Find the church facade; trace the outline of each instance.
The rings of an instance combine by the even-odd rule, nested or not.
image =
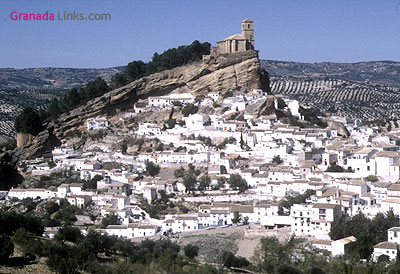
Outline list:
[[[215,55],[229,53],[241,52],[245,51],[254,50],[254,22],[247,18],[242,21],[241,28],[242,31],[241,34],[236,34],[228,37],[221,41],[218,41],[216,47],[211,48],[211,55]]]

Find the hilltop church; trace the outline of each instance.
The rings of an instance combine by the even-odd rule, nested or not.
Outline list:
[[[254,50],[254,36],[253,21],[247,18],[242,21],[241,27],[242,33],[229,36],[223,40],[216,42],[217,46],[211,48],[211,55],[214,56],[221,54],[230,53],[241,52],[245,51]]]

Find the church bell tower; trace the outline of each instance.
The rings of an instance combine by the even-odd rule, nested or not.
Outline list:
[[[242,35],[245,37],[246,41],[246,50],[249,50],[254,49],[254,30],[253,26],[254,22],[248,18],[246,18],[246,19],[242,21]]]

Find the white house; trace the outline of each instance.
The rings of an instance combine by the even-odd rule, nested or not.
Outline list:
[[[340,205],[324,203],[318,203],[310,205],[292,205],[291,210],[290,216],[292,217],[292,233],[297,236],[312,236],[318,239],[328,240],[330,239],[329,234],[332,224],[338,220],[342,214]]]
[[[67,197],[67,199],[70,204],[79,208],[82,209],[91,201],[91,196],[85,195],[71,195]]]
[[[138,135],[142,135],[147,136],[147,135],[152,136],[152,135],[156,136],[161,135],[161,127],[157,125],[149,123],[139,123],[139,127],[137,133]]]
[[[381,242],[374,246],[373,258],[376,262],[381,255],[385,255],[388,256],[390,260],[392,260],[396,259],[397,253],[398,247],[399,249],[400,239],[400,227],[393,227],[389,229],[388,230],[388,241]]]
[[[397,254],[398,244],[393,242],[385,241],[386,242],[382,242],[375,245],[374,248],[373,256],[374,260],[378,260],[378,259],[381,255],[385,255],[389,257],[390,260],[392,260],[396,259]]]
[[[121,225],[111,225],[107,226],[106,231],[107,234],[113,236],[130,239],[137,237],[143,237],[154,236],[157,232],[157,226],[151,224],[141,223],[129,223],[131,224]]]
[[[187,117],[184,117],[185,123],[188,130],[200,130],[204,129],[204,125],[208,123],[210,123],[210,117],[207,115],[200,114],[196,113],[197,114],[191,114]]]
[[[333,256],[344,256],[349,253],[349,249],[352,243],[356,242],[357,239],[353,236],[348,236],[350,237],[343,238],[332,242],[331,244],[332,248],[331,251]]]
[[[400,178],[400,171],[398,163],[400,163],[400,155],[398,152],[386,151],[381,151],[377,153],[371,158],[375,160],[375,166],[376,174],[374,174],[381,177],[387,182],[393,182],[391,183],[397,182]]]
[[[91,118],[86,121],[88,131],[89,130],[95,130],[100,129],[107,128],[109,124],[108,120],[104,117],[100,117],[98,118]]]
[[[13,188],[9,190],[7,197],[10,198],[17,198],[18,200],[22,200],[26,198],[30,198],[34,199],[38,198],[43,199],[49,199],[55,197],[56,197],[56,192],[46,189],[39,188],[35,189],[31,188],[27,189],[15,189]]]
[[[162,225],[162,233],[177,233],[191,231],[195,231],[199,229],[199,225],[198,216],[188,215],[168,215]]]
[[[220,99],[220,95],[219,92],[210,92],[206,95],[209,97],[214,101],[218,101]]]
[[[183,93],[181,94],[171,94],[167,96],[153,97],[149,97],[148,100],[148,106],[150,107],[165,108],[171,107],[173,104],[173,102],[179,102],[183,104],[189,103],[193,103],[194,101],[194,96],[189,93]]]

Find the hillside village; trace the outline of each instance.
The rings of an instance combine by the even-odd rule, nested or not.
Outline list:
[[[362,121],[341,117],[320,118],[311,110],[303,107],[299,101],[261,89],[240,87],[235,79],[237,86],[221,91],[210,90],[204,94],[189,92],[178,83],[176,92],[160,94],[142,93],[131,106],[116,109],[113,115],[87,116],[79,128],[73,124],[66,126],[73,134],[64,139],[62,145],[34,159],[20,161],[18,167],[25,180],[21,187],[0,192],[2,203],[10,207],[17,201],[53,202],[59,205],[67,203],[80,211],[73,223],[85,236],[90,230],[131,240],[162,237],[173,237],[197,231],[228,229],[235,226],[244,226],[262,233],[283,228],[290,228],[290,235],[309,240],[315,247],[328,251],[333,256],[345,256],[349,246],[358,240],[353,236],[337,239],[331,237],[331,228],[339,222],[343,216],[356,216],[359,212],[372,219],[378,214],[392,210],[395,215],[400,214],[400,132],[382,132],[379,128],[363,126]],[[242,23],[242,34],[233,35],[219,42],[204,59],[208,67],[219,54],[232,54],[254,50],[253,22],[246,18]],[[400,227],[389,228],[387,241],[375,244],[373,257],[376,261],[383,254],[395,260],[400,242]],[[122,87],[104,95],[116,101],[131,100],[128,88]],[[259,72],[257,56],[240,60],[244,76],[250,70]],[[53,238],[61,227],[50,220],[43,236]],[[100,97],[87,104],[98,110],[103,102],[106,97]],[[205,85],[200,70],[199,77],[192,77],[188,80]],[[222,71],[236,65],[222,59]],[[160,81],[169,81],[168,74],[159,73]],[[183,82],[179,69],[170,73]],[[151,78],[131,83],[132,90],[137,86]],[[209,77],[228,74],[214,71]],[[230,83],[231,77],[225,76],[225,84]],[[75,116],[66,116],[69,123]],[[82,116],[79,112],[70,111],[77,116]]]
[[[187,106],[201,109],[213,104],[227,110],[221,114],[189,114],[171,128],[150,122],[138,123],[137,130],[123,133],[143,139],[145,143],[157,139],[162,148],[146,152],[130,153],[131,147],[114,151],[100,141],[90,150],[75,149],[67,144],[54,149],[47,157],[23,162],[19,168],[36,177],[62,171],[78,175],[82,181],[97,178],[96,189],[85,189],[82,183],[63,184],[42,189],[36,188],[15,188],[2,194],[8,200],[27,198],[58,201],[62,199],[79,208],[92,207],[99,213],[95,221],[81,215],[76,223],[83,232],[94,228],[100,232],[130,239],[158,235],[166,235],[243,224],[258,224],[261,230],[290,226],[293,236],[310,238],[317,247],[329,250],[334,254],[343,254],[345,245],[357,239],[353,238],[333,242],[329,235],[331,227],[344,213],[353,216],[360,212],[371,218],[380,212],[384,213],[391,209],[400,215],[400,186],[397,182],[400,178],[400,134],[379,133],[377,129],[362,126],[359,121],[331,117],[345,124],[350,136],[340,136],[337,130],[328,128],[292,126],[281,122],[275,114],[258,116],[248,111],[255,105],[268,99],[272,100],[277,109],[279,101],[285,103],[283,110],[302,120],[297,101],[265,94],[262,90],[243,90],[221,94],[214,92],[200,101],[189,94],[182,94],[153,97],[137,102],[131,111],[120,113],[118,119],[123,122],[150,111],[173,110],[177,111]],[[167,195],[171,202],[181,202],[192,205],[192,209],[184,214],[166,214],[155,219],[139,205],[138,200],[143,199],[151,204]],[[107,116],[86,120],[87,133],[101,132],[112,127]],[[302,194],[306,192],[311,193],[302,204],[296,204],[284,209],[279,203],[284,197]],[[397,238],[392,236],[388,242],[376,245],[376,254],[387,253],[394,258],[397,245],[392,244]],[[101,229],[94,225],[109,214],[118,215],[120,222]],[[180,169],[197,171],[204,176],[189,185],[186,176],[177,174]],[[116,162],[130,168],[103,168],[104,162]],[[158,168],[172,172],[151,174],[145,170]],[[48,227],[45,234],[51,238],[58,229]],[[244,185],[237,185],[232,178],[236,179]]]

